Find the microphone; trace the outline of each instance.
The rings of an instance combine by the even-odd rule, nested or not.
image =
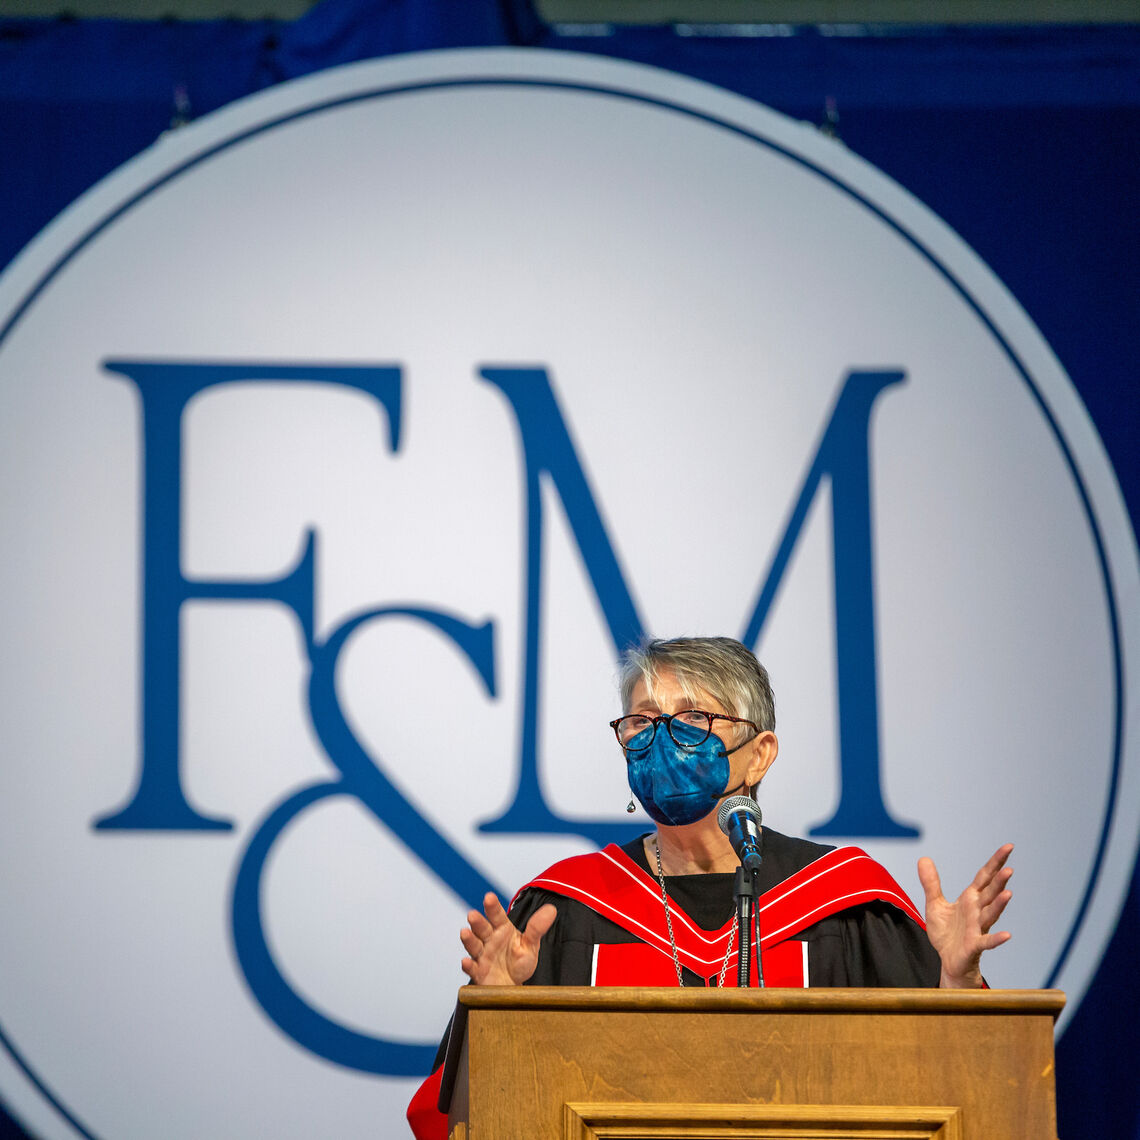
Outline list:
[[[750,796],[737,795],[728,798],[723,802],[718,812],[717,821],[720,828],[729,839],[744,868],[749,871],[758,871],[762,861],[761,851],[762,835],[762,816],[760,808]]]

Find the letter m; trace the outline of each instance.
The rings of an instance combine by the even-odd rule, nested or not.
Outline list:
[[[873,838],[918,836],[919,830],[890,816],[883,799],[880,764],[875,623],[870,438],[871,411],[881,393],[905,380],[904,371],[852,371],[846,375],[807,469],[743,630],[742,641],[755,650],[813,503],[826,479],[830,487],[834,566],[835,647],[838,700],[839,803],[831,818],[811,829],[811,835]],[[503,392],[515,415],[521,440],[526,481],[526,597],[518,786],[511,804],[501,816],[482,825],[483,830],[504,833],[573,833],[600,843],[615,836],[613,820],[563,819],[547,805],[539,779],[538,703],[541,626],[543,521],[541,475],[557,490],[616,651],[620,652],[647,633],[544,368],[484,367],[479,374]]]

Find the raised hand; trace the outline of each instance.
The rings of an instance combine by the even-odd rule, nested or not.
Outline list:
[[[942,962],[941,986],[949,988],[979,988],[983,985],[980,963],[982,953],[1005,943],[1011,936],[1010,932],[989,933],[1013,895],[1005,887],[1014,871],[1005,865],[1013,849],[1012,843],[999,848],[975,876],[972,882],[952,904],[944,897],[937,869],[930,858],[924,857],[918,861],[918,874],[925,892],[927,933]]]
[[[557,908],[551,904],[545,904],[532,915],[524,930],[520,931],[511,921],[495,894],[488,892],[484,899],[484,913],[474,910],[467,915],[469,926],[460,931],[460,939],[469,956],[462,959],[461,968],[477,985],[522,985],[532,976],[537,965],[540,942],[557,917]]]

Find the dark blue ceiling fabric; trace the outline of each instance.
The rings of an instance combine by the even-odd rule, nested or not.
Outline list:
[[[765,35],[713,34],[707,27],[689,35],[674,27],[614,28],[610,36],[564,34],[544,46],[572,47],[675,70],[729,88],[771,105],[821,104],[823,95],[833,96],[849,106],[976,108],[1043,105],[1066,106],[1136,102],[1140,95],[1140,29],[1127,27],[1079,27],[1023,28],[848,26],[841,29],[784,28]]]
[[[0,265],[5,263],[68,202],[168,128],[181,101],[193,118],[274,84],[338,64],[409,51],[468,46],[535,46],[607,55],[673,70],[729,88],[797,117],[821,119],[827,99],[835,100],[848,144],[848,123],[855,111],[978,112],[1041,108],[1135,108],[1140,106],[1140,30],[1132,27],[875,29],[780,28],[781,35],[685,34],[673,27],[590,29],[545,27],[527,0],[325,0],[296,22],[61,20],[0,20],[0,146],[10,159],[0,190]],[[936,135],[939,124],[917,120],[914,129]],[[1118,141],[1129,138],[1123,122]]]
[[[1140,520],[1140,387],[1137,383],[1140,229],[1134,218],[1140,195],[1140,30],[1134,27],[768,29],[766,35],[738,27],[711,35],[692,28],[552,28],[544,26],[527,0],[325,0],[296,23],[0,20],[0,268],[80,193],[155,140],[179,115],[196,117],[280,82],[340,64],[403,52],[469,46],[533,46],[599,54],[666,68],[736,91],[793,116],[819,122],[831,100],[843,142],[917,195],[972,245],[1026,308],[1066,367],[1102,435],[1134,521]],[[1058,1047],[1059,1134],[1067,1140],[1108,1136],[1140,1140],[1140,1098],[1133,1069],[1140,1052],[1140,984],[1133,964],[1140,959],[1140,886],[1135,879],[1124,915],[1097,978]],[[22,1136],[14,1124],[0,1118],[0,1137]]]

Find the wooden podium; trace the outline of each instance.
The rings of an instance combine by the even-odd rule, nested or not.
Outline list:
[[[1053,1024],[1065,1001],[1060,991],[966,991],[915,989],[733,989],[482,987],[461,988],[440,1096],[453,1140],[711,1140],[715,1138],[782,1140],[1056,1140],[1053,1058]]]

